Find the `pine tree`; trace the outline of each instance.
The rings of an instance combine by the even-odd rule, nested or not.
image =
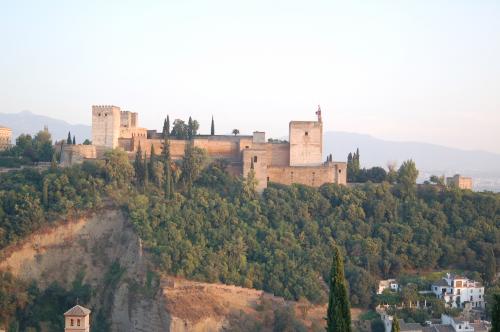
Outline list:
[[[76,145],[76,138],[77,137],[73,136],[72,143],[74,145]]]
[[[400,328],[399,321],[396,315],[394,315],[393,318],[392,323],[391,332],[400,332]]]
[[[351,325],[350,307],[345,277],[344,276],[344,271],[343,260],[336,245],[333,249],[333,256],[329,286],[330,292],[327,313],[327,332],[352,332]]]
[[[66,143],[70,145],[72,144],[72,141],[71,134],[72,133],[68,132],[67,140]]]
[[[211,126],[211,135],[214,136],[215,134],[215,132],[214,119],[212,115]]]
[[[493,306],[491,312],[492,322],[492,326],[490,332],[500,332],[500,293],[496,293],[498,294],[493,294]]]

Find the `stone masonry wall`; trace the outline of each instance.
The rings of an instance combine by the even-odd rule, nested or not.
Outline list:
[[[290,149],[290,166],[296,166],[319,165],[323,162],[322,149],[322,123],[313,121],[291,121],[289,127]]]

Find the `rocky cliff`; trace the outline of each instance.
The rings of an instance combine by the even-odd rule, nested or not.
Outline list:
[[[113,208],[108,208],[87,216],[61,221],[28,237],[21,243],[7,248],[0,252],[0,270],[10,270],[16,277],[28,281],[35,280],[42,290],[55,281],[68,288],[77,275],[84,274],[84,282],[90,284],[94,291],[90,305],[94,310],[105,308],[112,331],[128,332],[133,331],[174,331],[178,332],[191,331],[223,331],[244,330],[241,325],[256,324],[263,327],[273,323],[273,311],[279,308],[293,308],[303,323],[308,326],[321,325],[324,312],[324,307],[315,307],[307,303],[292,303],[257,290],[227,285],[202,283],[164,276],[157,276],[142,249],[141,241],[134,232],[121,211]],[[110,266],[118,262],[123,271],[118,283],[110,283],[108,279]]]

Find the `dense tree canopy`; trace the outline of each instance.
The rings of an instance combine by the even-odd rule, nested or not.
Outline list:
[[[326,302],[332,250],[336,244],[345,254],[345,275],[348,282],[351,305],[365,307],[373,303],[374,288],[378,279],[397,276],[406,271],[457,268],[478,271],[491,277],[500,253],[500,194],[478,193],[434,186],[411,187],[413,191],[410,196],[404,189],[415,177],[414,165],[408,164],[400,169],[400,175],[409,181],[393,185],[387,182],[352,187],[330,184],[315,188],[299,185],[287,186],[272,184],[261,195],[255,194],[255,179],[250,176],[246,179],[232,177],[225,170],[227,162],[215,160],[206,166],[205,156],[193,146],[184,160],[165,163],[167,152],[161,152],[159,181],[148,181],[140,188],[134,186],[134,168],[124,152],[114,150],[107,153],[104,160],[63,169],[52,168],[43,172],[26,170],[0,175],[0,248],[12,243],[58,216],[87,210],[99,205],[103,197],[108,197],[125,208],[146,249],[151,252],[158,268],[166,273],[213,282],[217,281],[262,289],[289,299],[306,298],[314,302]],[[165,196],[165,172],[170,169],[175,189]]]

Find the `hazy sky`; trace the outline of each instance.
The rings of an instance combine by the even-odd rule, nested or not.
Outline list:
[[[272,138],[287,135],[289,119],[313,119],[317,105],[321,104],[326,129],[364,133],[387,139],[423,141],[468,149],[479,149],[500,152],[500,0],[333,1],[180,0],[176,1],[44,1],[0,0],[0,113],[27,110],[77,123],[91,123],[91,104],[114,104],[140,113],[140,124],[150,128],[160,128],[167,113],[173,118],[187,118],[190,114],[201,122],[201,132],[208,132],[212,113],[215,119],[217,133],[228,133],[235,127],[243,133],[264,129]]]

